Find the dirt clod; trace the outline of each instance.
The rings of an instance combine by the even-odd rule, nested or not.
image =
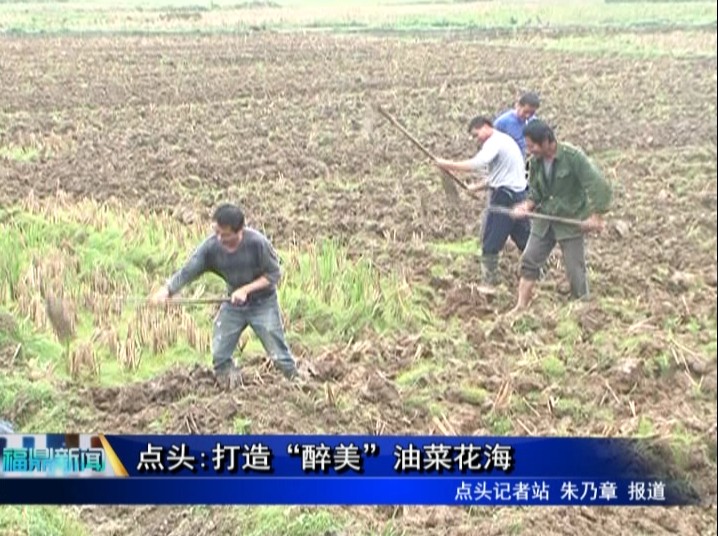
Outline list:
[[[623,220],[615,220],[613,223],[613,228],[618,236],[618,237],[622,239],[628,236],[630,231],[630,224]]]
[[[618,391],[626,393],[633,389],[636,383],[640,381],[643,375],[641,360],[631,358],[627,358],[618,363],[611,371],[611,381],[614,388]]]
[[[696,276],[693,274],[684,272],[676,271],[671,275],[670,279],[670,283],[673,289],[679,292],[683,292],[688,290],[695,284],[696,280]]]

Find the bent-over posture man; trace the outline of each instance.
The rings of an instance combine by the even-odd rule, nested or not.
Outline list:
[[[205,272],[213,272],[226,282],[231,301],[223,303],[215,320],[212,342],[212,354],[215,373],[219,380],[231,387],[241,382],[241,376],[231,357],[243,332],[249,325],[259,338],[265,350],[287,378],[294,378],[297,374],[296,362],[286,342],[276,288],[281,276],[278,258],[270,241],[259,231],[245,226],[245,216],[239,207],[229,204],[222,204],[213,213],[214,234],[203,241],[187,261],[152,298],[154,303],[162,303]]]
[[[468,186],[472,191],[488,187],[490,191],[490,199],[489,206],[510,207],[526,199],[527,185],[524,168],[524,160],[518,146],[510,136],[493,128],[492,120],[484,116],[477,116],[470,121],[468,130],[481,146],[480,151],[471,159],[457,162],[449,160],[437,159],[437,165],[442,168],[454,171],[476,171],[488,166],[489,170],[487,180]],[[482,283],[486,292],[491,292],[491,287],[497,283],[499,255],[510,236],[520,251],[524,251],[530,232],[530,226],[527,220],[514,220],[507,214],[489,211],[483,228],[482,239]]]
[[[567,143],[558,142],[551,128],[542,120],[533,120],[527,124],[524,130],[528,150],[531,155],[529,176],[530,190],[528,199],[512,208],[512,218],[525,219],[531,211],[539,213],[584,221],[581,226],[536,219],[532,223],[530,237],[521,259],[521,277],[519,285],[517,305],[512,312],[518,312],[528,307],[541,269],[557,242],[561,248],[573,299],[586,298],[589,294],[585,256],[584,232],[601,231],[604,225],[602,215],[608,211],[612,197],[612,189],[599,171],[580,149]]]

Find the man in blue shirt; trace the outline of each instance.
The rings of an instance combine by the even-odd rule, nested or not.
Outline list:
[[[495,119],[494,124],[494,128],[511,136],[518,145],[525,162],[525,174],[528,184],[529,168],[528,157],[524,132],[524,127],[531,121],[536,118],[536,113],[540,106],[540,99],[537,93],[531,92],[525,92],[520,96],[513,109],[506,110]],[[540,278],[543,279],[548,271],[548,265],[546,262],[540,271]]]
[[[525,160],[527,155],[526,148],[526,143],[524,135],[524,128],[527,123],[534,118],[536,113],[540,106],[540,100],[538,95],[532,92],[528,92],[521,95],[514,109],[508,110],[498,116],[494,122],[494,127],[498,130],[507,134],[513,138],[519,146],[521,152]]]

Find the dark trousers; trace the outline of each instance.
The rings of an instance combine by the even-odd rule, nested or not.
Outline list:
[[[482,277],[484,285],[493,285],[497,283],[498,275],[499,254],[504,247],[509,236],[522,253],[525,249],[530,233],[530,223],[527,219],[516,220],[505,214],[488,210],[484,223],[482,237],[482,256],[481,260],[483,272]],[[506,188],[498,188],[491,191],[489,202],[489,207],[494,206],[508,208],[525,200],[527,195],[528,191],[516,192]]]
[[[484,224],[482,243],[482,254],[487,255],[498,255],[505,245],[506,241],[510,237],[522,253],[525,248],[530,234],[530,224],[528,219],[514,219],[506,214],[489,211]],[[517,192],[504,188],[491,190],[490,206],[510,208],[516,204],[524,201],[527,196],[527,191]]]

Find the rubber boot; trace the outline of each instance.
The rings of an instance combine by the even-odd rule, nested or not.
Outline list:
[[[498,282],[498,274],[499,254],[484,254],[481,259],[482,265],[482,278],[481,291],[485,293],[494,293],[495,291],[494,287]]]
[[[219,385],[224,389],[231,390],[243,385],[243,381],[240,369],[236,366],[231,359],[228,364],[224,364],[221,368],[215,368],[215,377]]]

